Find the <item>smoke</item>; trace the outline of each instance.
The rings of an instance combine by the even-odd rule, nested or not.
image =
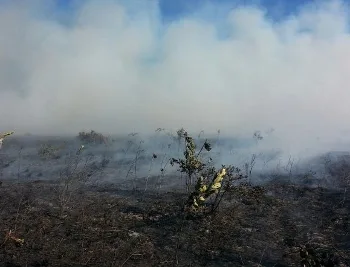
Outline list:
[[[349,129],[347,121],[350,114],[350,81],[348,76],[350,69],[350,45],[348,5],[338,1],[305,5],[297,12],[278,20],[271,19],[261,7],[239,5],[230,10],[217,3],[215,9],[208,3],[188,14],[174,20],[164,20],[156,1],[110,1],[106,0],[75,2],[75,11],[58,10],[53,1],[36,1],[4,1],[0,10],[0,122],[2,130],[48,134],[69,134],[92,129],[107,133],[152,132],[159,127],[175,129],[181,127],[198,133],[203,129],[208,133],[214,133],[220,128],[222,135],[251,136],[256,129],[266,130],[273,127],[278,138],[272,139],[272,143],[290,150],[299,151],[307,146],[314,148],[330,148],[330,141],[339,141]]]

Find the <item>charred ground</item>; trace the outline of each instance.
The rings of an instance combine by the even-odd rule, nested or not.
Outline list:
[[[51,139],[41,143],[27,137],[24,148],[23,141],[9,140],[1,151],[2,177],[0,189],[0,231],[1,237],[0,258],[1,266],[301,266],[303,258],[313,266],[350,266],[350,203],[348,177],[350,170],[350,160],[346,157],[327,163],[328,177],[334,184],[333,188],[292,182],[283,175],[259,186],[243,183],[234,187],[224,198],[216,213],[187,215],[182,208],[189,194],[182,189],[180,176],[170,172],[156,175],[149,164],[153,159],[156,166],[165,168],[170,153],[156,151],[157,157],[153,157],[154,148],[149,154],[136,153],[141,148],[139,140],[135,141],[126,154],[127,146],[115,160],[115,149],[104,149],[103,156],[98,144],[77,163],[72,156],[81,143],[64,143]],[[106,139],[97,136],[96,142],[105,146]],[[122,164],[123,168],[112,175],[111,170]],[[122,176],[116,181],[102,177]],[[310,179],[306,174],[300,180]],[[149,162],[143,169],[142,162]],[[135,157],[139,163],[135,168]],[[69,153],[67,147],[71,148],[75,146]]]

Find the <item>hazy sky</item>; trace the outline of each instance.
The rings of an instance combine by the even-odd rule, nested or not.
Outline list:
[[[303,1],[244,1],[244,5],[233,1],[165,0],[161,1],[131,0],[61,1],[37,0],[25,1],[0,1],[0,131],[13,130],[18,132],[45,133],[76,133],[81,130],[95,130],[109,133],[142,132],[152,131],[159,127],[175,129],[181,127],[198,132],[202,129],[208,132],[220,129],[223,134],[252,134],[254,130],[272,128],[287,140],[301,143],[308,138],[337,138],[350,128],[350,44],[348,2],[335,1],[313,4]],[[300,2],[296,8],[290,4]]]

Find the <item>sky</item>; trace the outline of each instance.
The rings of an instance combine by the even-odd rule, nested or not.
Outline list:
[[[197,11],[203,7],[203,5],[210,3],[210,4],[218,6],[225,6],[226,9],[229,10],[240,5],[253,5],[258,6],[266,10],[270,16],[274,17],[275,19],[279,18],[284,17],[293,13],[307,4],[312,3],[312,1],[308,0],[297,0],[293,1],[279,0],[249,0],[251,1],[244,0],[240,1],[234,0],[179,0],[175,1],[171,0],[157,0],[162,18],[167,21],[172,20],[178,19],[186,15]],[[69,10],[74,10],[75,4],[79,1],[69,0],[56,0],[55,3],[56,8],[66,11]],[[80,0],[80,4],[81,3],[86,0]],[[142,2],[146,2],[150,0],[146,0]]]
[[[82,130],[94,130],[106,133],[153,132],[158,128],[176,129],[183,127],[193,132],[215,133],[219,128],[224,136],[251,136],[256,129],[264,131],[271,128],[289,147],[302,147],[315,139],[327,142],[344,138],[350,133],[347,119],[350,115],[350,65],[349,2],[339,1],[310,2],[304,1],[246,1],[152,0],[91,0],[83,1],[34,0],[30,1],[10,0],[0,0],[0,119],[1,131],[14,130],[19,133],[48,134],[74,134]]]

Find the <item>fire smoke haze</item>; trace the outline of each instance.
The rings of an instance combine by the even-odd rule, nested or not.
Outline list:
[[[256,130],[275,129],[276,134],[286,142],[303,146],[311,140],[337,140],[348,133],[350,112],[350,44],[348,4],[340,1],[329,1],[318,4],[306,4],[290,15],[272,19],[260,5],[237,5],[233,8],[225,4],[209,3],[175,19],[165,19],[156,1],[76,1],[73,10],[58,9],[53,1],[19,1],[0,1],[0,122],[2,130],[47,134],[64,134],[93,129],[106,133],[152,132],[159,127],[173,129],[180,127],[197,132],[203,129],[207,132],[214,132],[220,128],[223,135],[251,135]]]

